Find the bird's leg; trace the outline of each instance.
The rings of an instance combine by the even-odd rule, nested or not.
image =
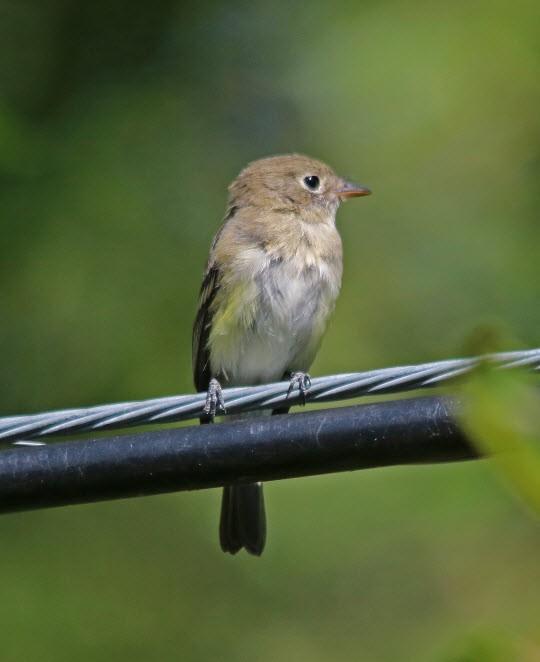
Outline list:
[[[224,413],[226,411],[220,383],[216,378],[212,378],[209,383],[206,401],[203,411],[206,417],[213,419],[218,409]]]
[[[306,396],[307,392],[311,386],[311,382],[309,374],[301,371],[298,371],[291,374],[290,382],[287,394],[287,398],[289,397],[296,385],[298,385],[298,387],[301,399],[301,404],[305,406],[306,400]]]

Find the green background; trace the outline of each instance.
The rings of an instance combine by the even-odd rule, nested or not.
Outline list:
[[[210,241],[223,217],[227,185],[248,161],[270,154],[299,151],[328,162],[338,172],[375,190],[372,197],[347,203],[337,217],[346,252],[342,293],[312,375],[422,362],[466,354],[484,336],[498,337],[501,350],[539,346],[539,336],[540,4],[534,0],[459,2],[250,2],[183,4],[167,0],[88,2],[0,1],[0,358],[2,415],[191,392],[190,339],[199,285]],[[218,490],[162,496],[4,516],[0,520],[0,649],[3,662],[26,660],[329,660],[473,662],[540,659],[540,528],[486,463],[397,468],[278,482],[266,486],[270,538],[263,558],[224,556],[217,545]]]

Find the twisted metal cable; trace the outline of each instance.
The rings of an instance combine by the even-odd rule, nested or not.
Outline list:
[[[137,425],[162,424],[192,419],[200,416],[206,401],[206,393],[165,397],[139,401],[102,405],[86,408],[62,410],[30,415],[0,418],[0,442],[10,442],[40,445],[37,441],[32,442],[27,440],[85,432],[124,428]],[[348,399],[364,395],[379,395],[442,386],[471,371],[482,362],[488,362],[499,370],[521,367],[540,372],[540,349],[491,354],[480,357],[447,360],[411,366],[385,368],[361,373],[355,373],[313,378],[307,397],[307,402],[323,402]],[[227,409],[226,414],[236,414],[247,411],[284,407],[301,403],[299,396],[296,392],[287,397],[288,382],[280,382],[260,386],[223,389],[223,394]]]

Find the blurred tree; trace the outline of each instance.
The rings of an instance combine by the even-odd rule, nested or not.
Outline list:
[[[2,415],[190,391],[190,335],[200,278],[209,244],[224,212],[227,184],[247,161],[272,153],[302,150],[375,190],[362,207],[345,206],[338,220],[346,249],[342,294],[313,374],[356,370],[449,357],[459,352],[471,331],[486,323],[516,339],[508,349],[538,345],[540,323],[538,253],[540,95],[539,56],[540,4],[531,0],[436,4],[423,1],[274,3],[205,3],[4,0],[0,2],[0,357]],[[271,543],[262,561],[221,558],[215,538],[217,496],[208,492],[5,517],[0,522],[3,545],[2,660],[186,659],[293,659],[433,660],[463,635],[479,627],[507,632],[509,642],[529,641],[524,656],[538,644],[539,531],[500,488],[483,462],[464,466],[397,469],[269,484]]]

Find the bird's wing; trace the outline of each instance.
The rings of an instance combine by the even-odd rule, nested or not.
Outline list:
[[[221,279],[219,269],[214,265],[210,265],[206,270],[200,292],[197,313],[193,329],[192,346],[193,375],[195,387],[198,392],[207,390],[211,378],[210,369],[210,356],[208,346],[208,341],[212,320],[211,304],[220,286]]]

